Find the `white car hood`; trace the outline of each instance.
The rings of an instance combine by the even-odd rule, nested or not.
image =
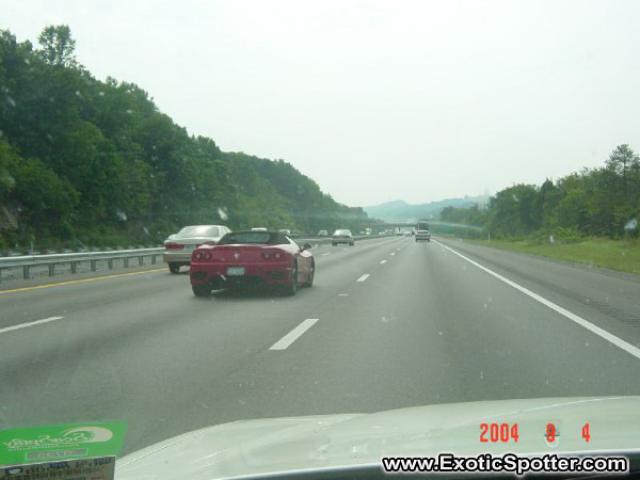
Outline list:
[[[135,452],[118,460],[116,466],[116,479],[161,480],[197,480],[251,476],[299,470],[334,468],[379,463],[381,457],[390,455],[421,456],[450,452],[460,455],[473,455],[488,452],[530,454],[545,452],[565,453],[574,452],[623,452],[640,451],[640,397],[600,397],[515,400],[448,404],[394,410],[371,414],[349,414],[240,421],[206,428],[178,436]],[[480,426],[482,422],[518,423],[520,437],[518,443],[480,443]],[[559,431],[558,441],[551,446],[546,443],[545,426],[552,421]],[[590,424],[592,437],[588,443],[580,436],[585,422]]]

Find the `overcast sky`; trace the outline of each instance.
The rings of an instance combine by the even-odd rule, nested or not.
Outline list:
[[[161,109],[194,134],[212,137],[222,149],[287,160],[340,201],[353,205],[370,205],[397,198],[416,203],[450,197],[491,193],[517,182],[538,182],[602,163],[617,144],[626,143],[640,151],[640,1],[632,1],[427,1],[289,0],[285,1],[143,0],[0,0],[0,28],[8,28],[21,40],[34,39],[46,24],[68,23],[77,42],[77,59],[102,80],[108,75],[136,83],[149,92]]]

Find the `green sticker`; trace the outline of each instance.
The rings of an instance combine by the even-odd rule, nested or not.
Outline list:
[[[123,422],[91,422],[93,423],[71,424],[4,430],[0,431],[0,465],[13,465],[89,457],[113,456],[118,454],[121,450],[127,425]]]

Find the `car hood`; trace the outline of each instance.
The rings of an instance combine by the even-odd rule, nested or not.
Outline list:
[[[118,460],[116,467],[116,478],[149,480],[230,478],[306,470],[377,464],[384,455],[418,456],[434,455],[440,452],[450,452],[460,455],[513,452],[518,454],[586,452],[640,452],[640,397],[581,397],[475,402],[416,407],[369,414],[345,414],[239,421],[202,429],[175,437],[135,452]],[[518,423],[519,441],[504,443],[480,443],[480,423]],[[545,431],[547,423],[554,423],[558,431],[557,441],[553,444],[546,443]],[[590,423],[591,437],[588,444],[581,435],[583,426]]]

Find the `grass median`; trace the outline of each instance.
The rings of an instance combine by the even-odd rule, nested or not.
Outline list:
[[[595,238],[573,243],[536,244],[525,241],[491,240],[465,240],[471,243],[502,249],[532,254],[572,262],[601,267],[640,275],[640,243],[636,240],[617,240]]]

